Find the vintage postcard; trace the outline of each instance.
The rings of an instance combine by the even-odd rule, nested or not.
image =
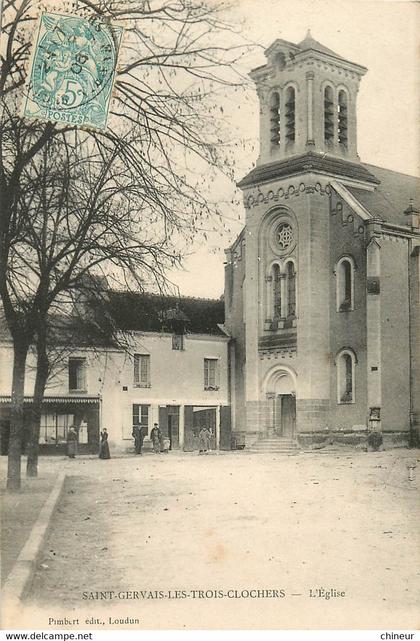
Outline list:
[[[93,0],[31,2],[11,0],[3,5],[1,53],[1,120],[0,401],[2,498],[2,629],[89,632],[137,630],[416,630],[419,606],[420,314],[419,66],[419,3],[381,0],[236,0],[228,6],[217,0]]]

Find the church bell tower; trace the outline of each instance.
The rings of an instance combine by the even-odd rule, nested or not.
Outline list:
[[[367,72],[366,68],[343,58],[315,40],[308,31],[304,40],[297,45],[278,38],[266,51],[267,64],[253,70],[250,75],[255,83],[260,102],[260,151],[258,165],[264,164],[311,152],[316,152],[357,162],[356,101],[360,79]]]
[[[309,32],[298,45],[278,38],[266,51],[266,64],[251,71],[260,103],[260,148],[256,166],[237,184],[243,190],[246,219],[244,231],[227,253],[226,319],[235,342],[235,423],[243,426],[246,444],[252,444],[255,440],[277,438],[305,443],[322,436],[330,425],[362,424],[367,413],[362,390],[352,393],[358,350],[349,347],[357,345],[366,320],[362,303],[353,309],[353,287],[363,288],[365,264],[365,212],[361,208],[358,215],[334,205],[345,184],[372,192],[379,182],[357,156],[356,103],[360,80],[368,69],[340,56],[315,40]],[[358,303],[363,297],[361,290],[357,289]],[[341,286],[345,279],[347,290]]]

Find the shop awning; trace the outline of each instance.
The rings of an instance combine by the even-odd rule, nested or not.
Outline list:
[[[74,395],[68,396],[44,396],[43,400],[43,404],[95,404],[99,405],[101,400],[100,396],[87,395],[79,396]],[[11,395],[0,395],[0,404],[11,404]],[[32,404],[33,400],[33,396],[24,396],[24,404]]]

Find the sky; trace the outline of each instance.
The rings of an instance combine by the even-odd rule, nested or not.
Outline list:
[[[304,39],[308,28],[315,39],[347,59],[367,67],[369,72],[362,78],[358,99],[358,152],[362,161],[414,175],[419,174],[420,162],[420,110],[420,38],[417,27],[420,16],[420,4],[416,2],[381,0],[374,1],[364,0],[234,0],[227,17],[239,25],[245,38],[266,48],[277,38],[297,43]],[[210,234],[207,244],[199,240],[184,265],[184,270],[171,273],[171,280],[178,286],[181,295],[217,298],[224,292],[224,251],[239,233],[244,223],[244,208],[238,204],[235,222],[231,222],[230,232],[223,235]],[[251,87],[238,118],[238,106],[231,101],[224,103],[226,121],[232,120],[240,136],[258,141],[258,99]],[[238,149],[236,181],[240,180],[255,163],[257,151],[246,154]],[[256,50],[242,62],[245,71],[265,63],[264,50]],[[229,188],[235,195],[235,186]]]

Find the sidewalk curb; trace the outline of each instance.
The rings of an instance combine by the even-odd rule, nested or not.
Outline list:
[[[3,615],[14,612],[15,608],[20,606],[23,599],[30,589],[32,581],[36,568],[36,564],[47,534],[49,525],[57,504],[61,496],[66,476],[65,472],[60,472],[53,488],[46,500],[24,546],[4,583],[2,590],[2,611]]]

